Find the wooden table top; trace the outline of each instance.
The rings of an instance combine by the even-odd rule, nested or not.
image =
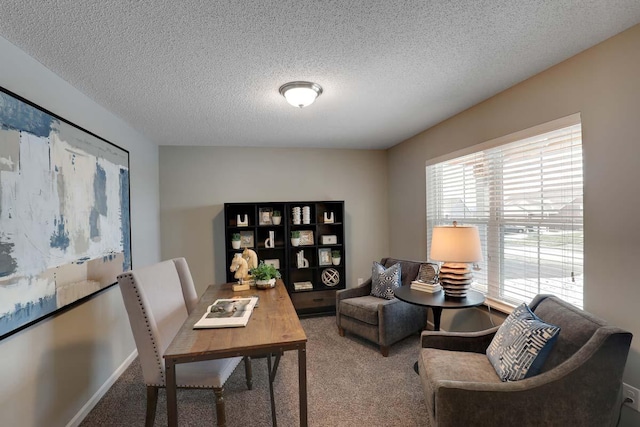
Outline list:
[[[201,298],[197,306],[184,323],[162,357],[174,359],[177,363],[208,359],[250,355],[275,349],[288,350],[306,346],[307,338],[283,282],[279,279],[275,287],[265,290],[253,288],[247,291],[233,292],[231,283],[209,286]],[[249,321],[245,327],[239,327],[204,329],[193,329],[193,325],[202,317],[209,305],[219,298],[246,297],[259,295],[258,307],[254,309]]]

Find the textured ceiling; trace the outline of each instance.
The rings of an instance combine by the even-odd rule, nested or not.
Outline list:
[[[640,0],[485,0],[433,1],[389,0],[298,1],[282,0],[249,1],[237,0],[106,0],[94,1],[62,0],[1,0],[0,5],[0,34],[107,109],[112,111],[159,145],[387,148],[583,50],[640,22]],[[277,91],[280,85],[291,80],[309,80],[321,84],[325,93],[312,105],[302,110],[289,106]]]

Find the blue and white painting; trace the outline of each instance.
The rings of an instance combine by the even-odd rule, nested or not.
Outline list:
[[[131,268],[128,152],[8,93],[0,90],[0,339],[116,282],[116,275]]]

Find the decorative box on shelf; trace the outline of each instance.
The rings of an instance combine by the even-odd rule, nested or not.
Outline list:
[[[321,243],[322,245],[326,245],[337,244],[337,236],[335,235],[322,235],[321,238]]]

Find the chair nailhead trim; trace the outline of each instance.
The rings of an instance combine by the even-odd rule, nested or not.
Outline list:
[[[152,333],[152,329],[149,322],[148,316],[142,303],[141,295],[137,286],[134,281],[133,274],[129,273],[123,275],[127,280],[128,278],[128,283],[134,291],[136,295],[138,301],[139,307],[142,311],[149,336],[151,340],[156,358],[156,361],[158,365],[158,369],[160,373],[161,380],[166,383],[166,381],[162,367],[161,359],[156,342],[155,341]]]

